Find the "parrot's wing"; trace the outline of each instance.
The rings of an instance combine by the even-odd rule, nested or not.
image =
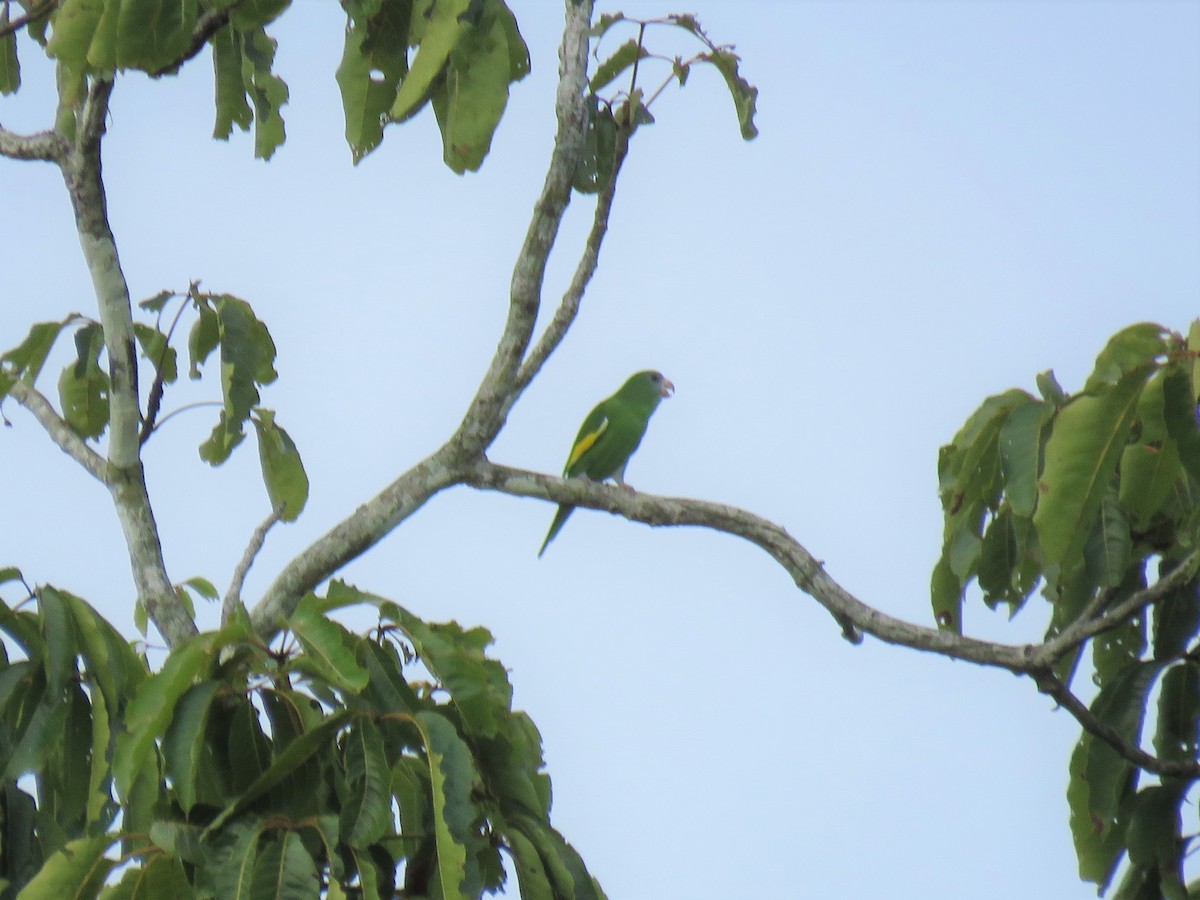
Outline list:
[[[610,419],[606,414],[602,404],[592,411],[582,425],[573,445],[563,471],[568,477],[572,476],[583,457],[596,443],[609,427]]]

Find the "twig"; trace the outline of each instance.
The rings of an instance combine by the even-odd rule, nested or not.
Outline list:
[[[232,10],[243,1],[238,2],[217,10],[211,10],[200,15],[188,45],[181,55],[170,63],[149,74],[155,78],[176,72],[183,64],[198,55],[212,37],[228,23]]]
[[[9,391],[19,404],[31,412],[57,446],[94,477],[103,484],[108,484],[108,466],[106,460],[87,445],[57,413],[44,395],[22,380],[17,380]]]
[[[254,531],[241,559],[234,570],[231,582],[223,601],[221,624],[225,625],[229,622],[236,611],[237,606],[240,602],[245,579],[257,555],[263,546],[268,532],[280,520],[285,508],[285,504],[280,504],[271,513]]]
[[[598,266],[599,253],[608,228],[619,175],[628,151],[630,133],[627,125],[618,126],[612,173],[608,183],[598,196],[592,226],[570,284],[545,331],[522,365],[516,380],[516,392],[523,391],[538,373],[546,361],[561,343],[576,317],[586,290]]]
[[[1031,673],[1040,691],[1053,698],[1059,706],[1067,710],[1086,731],[1110,746],[1123,758],[1144,770],[1160,776],[1194,779],[1200,777],[1200,761],[1163,760],[1149,753],[1129,741],[1117,730],[1094,715],[1082,701],[1072,693],[1068,687],[1048,669]]]
[[[58,0],[45,0],[47,1],[32,7],[24,14],[1,25],[0,26],[0,38],[13,33],[29,24],[49,14],[58,4]]]

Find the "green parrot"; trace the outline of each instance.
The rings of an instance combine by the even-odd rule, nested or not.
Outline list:
[[[580,477],[599,482],[611,478],[622,487],[628,487],[624,481],[625,469],[630,457],[640,444],[650,418],[664,397],[671,397],[675,386],[658,371],[647,370],[632,375],[616,393],[599,403],[585,419],[575,440],[564,468],[564,478]],[[561,503],[538,554],[540,558],[548,545],[559,532],[575,508],[571,505]]]

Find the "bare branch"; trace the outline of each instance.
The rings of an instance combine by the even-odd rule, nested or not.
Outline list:
[[[303,551],[284,568],[252,611],[251,618],[257,632],[267,640],[274,635],[282,623],[293,611],[302,596],[374,545],[415,512],[432,496],[447,487],[461,482],[461,474],[449,463],[454,451],[447,445],[404,473],[383,491],[363,505]]]
[[[12,34],[31,23],[48,15],[57,7],[59,0],[44,0],[44,2],[32,6],[26,13],[0,25],[0,37]]]
[[[43,161],[61,163],[69,151],[69,145],[61,135],[52,130],[44,131],[29,135],[22,135],[4,128],[0,125],[0,156],[18,160]]]
[[[107,463],[104,458],[89,447],[56,412],[45,396],[22,380],[17,380],[10,390],[11,394],[21,406],[30,411],[60,449],[74,460],[90,474],[103,484],[107,484]]]
[[[613,168],[609,182],[598,197],[592,226],[571,282],[546,330],[521,367],[516,380],[517,392],[523,391],[538,373],[549,356],[556,350],[574,321],[586,290],[597,268],[600,249],[607,232],[619,174],[627,153],[630,134],[628,126],[618,126]]]
[[[1194,779],[1200,777],[1200,761],[1163,760],[1149,753],[1127,740],[1117,730],[1094,715],[1082,701],[1072,693],[1066,685],[1048,670],[1031,673],[1040,691],[1050,696],[1073,716],[1086,731],[1110,746],[1123,758],[1146,771],[1162,776]]]
[[[573,181],[581,157],[586,127],[585,89],[587,82],[588,43],[593,3],[589,0],[565,0],[566,20],[560,52],[560,66],[556,105],[558,125],[547,175],[513,271],[508,318],[491,363],[452,441],[465,460],[483,451],[494,440],[520,391],[517,385],[518,370],[530,342],[540,305],[546,265],[571,195]]]
[[[245,579],[257,555],[263,546],[267,533],[281,518],[285,506],[281,504],[255,529],[241,559],[235,568],[230,585],[223,602],[221,621],[222,625],[227,624],[231,619],[241,599]]]

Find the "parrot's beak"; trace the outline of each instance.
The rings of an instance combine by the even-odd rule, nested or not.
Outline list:
[[[665,398],[671,397],[675,391],[675,386],[669,379],[663,378],[661,388],[661,395]]]

